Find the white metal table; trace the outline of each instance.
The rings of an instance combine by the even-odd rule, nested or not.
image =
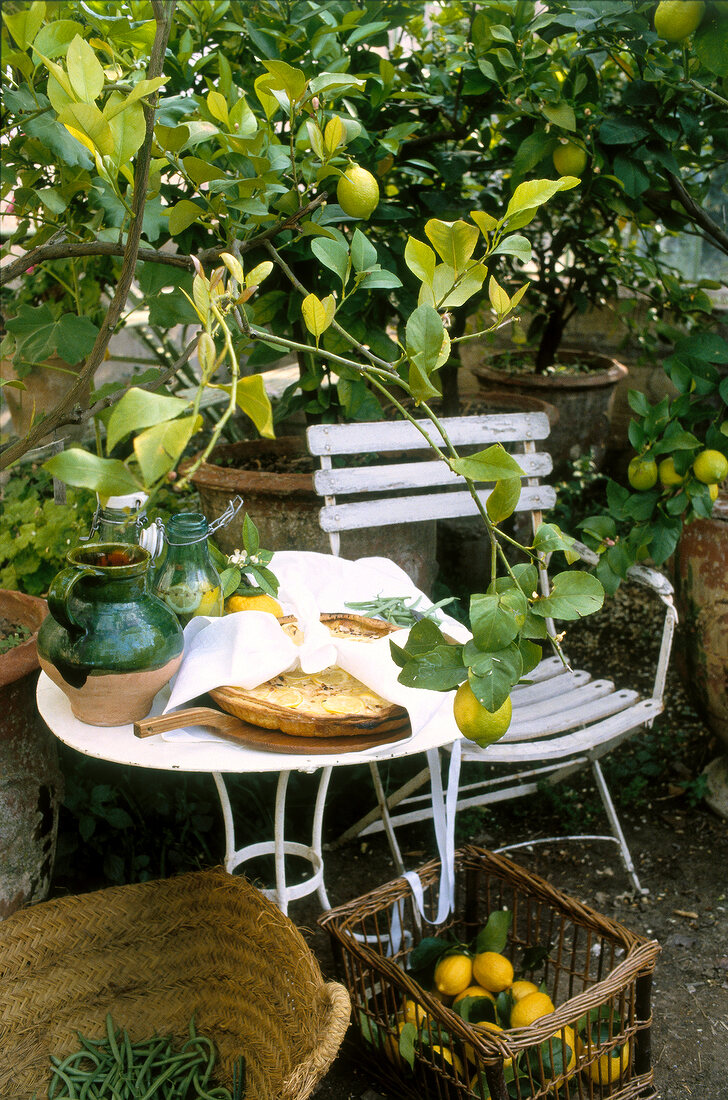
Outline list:
[[[264,892],[275,900],[282,911],[287,914],[289,902],[316,892],[323,908],[330,908],[325,886],[322,834],[325,799],[333,768],[364,763],[371,764],[437,749],[452,741],[452,733],[442,729],[428,729],[402,741],[344,754],[293,754],[262,750],[222,741],[167,741],[159,734],[143,739],[135,737],[132,724],[112,727],[92,726],[75,719],[66,695],[42,672],[37,687],[37,708],[49,728],[63,743],[93,758],[146,768],[211,774],[215,782],[222,807],[226,841],[225,866],[228,872],[256,857],[274,855],[276,888]],[[236,847],[234,815],[223,776],[243,773],[278,773],[273,840]],[[320,773],[315,803],[311,844],[285,839],[285,803],[289,776],[293,772]],[[311,863],[311,875],[301,883],[289,885],[286,878],[286,855],[301,857]],[[165,701],[160,692],[151,714],[160,714]]]

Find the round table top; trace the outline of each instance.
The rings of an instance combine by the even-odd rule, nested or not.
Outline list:
[[[175,734],[155,735],[145,738],[135,736],[132,724],[104,727],[86,724],[74,717],[67,696],[41,671],[37,689],[37,703],[40,714],[50,729],[62,742],[91,757],[134,766],[167,770],[232,773],[298,771],[311,772],[327,766],[337,766],[392,759],[427,751],[452,741],[452,733],[433,722],[424,730],[398,742],[347,753],[329,754],[292,754],[249,747],[220,739],[216,734],[195,731],[196,740],[174,740]],[[161,714],[165,703],[166,688],[156,698],[151,714]]]

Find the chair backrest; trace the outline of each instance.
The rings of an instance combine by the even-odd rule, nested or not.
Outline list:
[[[419,420],[416,425],[406,421],[383,421],[337,425],[316,425],[307,429],[308,452],[320,459],[321,468],[313,474],[315,492],[326,499],[319,515],[321,529],[329,534],[333,554],[339,554],[339,532],[409,522],[477,515],[477,506],[460,478],[429,450],[427,438],[434,440],[442,449],[447,450],[430,420]],[[443,418],[441,422],[448,439],[457,449],[482,449],[499,442],[512,452],[524,472],[522,493],[515,511],[532,513],[533,523],[539,524],[541,511],[553,507],[556,497],[553,487],[539,483],[553,468],[550,454],[537,450],[536,444],[549,435],[549,421],[545,413],[523,413]],[[477,489],[480,500],[486,500],[493,487],[484,484]],[[362,456],[376,455],[381,461],[374,464],[362,464]],[[421,460],[412,461],[413,452],[422,452]]]

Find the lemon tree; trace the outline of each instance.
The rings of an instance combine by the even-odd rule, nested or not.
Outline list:
[[[660,0],[654,13],[654,28],[658,35],[669,43],[680,42],[691,35],[699,26],[705,14],[706,6],[704,0]]]

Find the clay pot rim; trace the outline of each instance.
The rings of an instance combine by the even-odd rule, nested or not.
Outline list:
[[[471,372],[480,379],[503,386],[505,388],[524,386],[539,389],[582,389],[612,386],[628,375],[628,367],[615,358],[605,355],[580,352],[574,349],[565,349],[561,354],[566,359],[575,357],[591,360],[601,365],[592,373],[568,375],[541,375],[525,372],[504,371],[487,365],[471,368]]]
[[[48,614],[47,601],[43,598],[12,590],[0,589],[0,612],[7,618],[33,631],[32,636],[0,656],[0,688],[9,684],[40,668],[36,643],[38,631],[42,622]],[[8,604],[12,606],[12,610],[8,609]]]
[[[250,492],[271,488],[271,483],[275,483],[277,491],[284,493],[300,492],[308,494],[313,493],[313,471],[309,473],[280,473],[236,467],[224,467],[211,462],[203,462],[191,479],[196,486],[231,489],[239,482]],[[236,443],[220,444],[215,448],[210,456],[241,453],[254,447],[267,452],[276,450],[293,455],[308,455],[304,440],[296,436],[283,436],[273,440],[247,440]],[[194,458],[180,467],[182,473],[194,463]]]

